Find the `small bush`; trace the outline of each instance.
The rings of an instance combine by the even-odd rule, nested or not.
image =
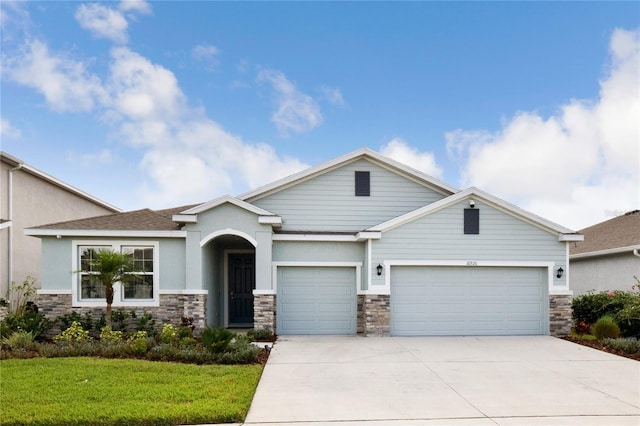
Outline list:
[[[184,349],[191,348],[197,346],[197,341],[195,338],[191,337],[184,337],[180,339],[179,344],[180,348]]]
[[[9,313],[0,323],[0,337],[9,337],[12,333],[20,331],[31,332],[36,340],[41,340],[49,329],[51,328],[51,322],[44,315],[33,310],[26,309],[21,311],[21,313]]]
[[[12,333],[9,337],[2,339],[2,345],[6,346],[13,351],[29,351],[37,348],[37,344],[35,342],[35,338],[32,332],[22,331],[17,331]]]
[[[226,329],[207,327],[202,331],[201,335],[201,339],[203,346],[214,353],[221,353],[225,351],[233,338],[236,337],[236,334]]]
[[[138,331],[137,333],[131,336],[128,340],[128,342],[131,346],[132,350],[135,354],[142,355],[146,353],[151,345],[148,338],[146,331]]]
[[[151,313],[145,311],[138,317],[135,311],[131,311],[131,316],[135,322],[135,330],[141,332],[139,331],[144,331],[149,337],[153,337],[157,336],[158,332],[155,326],[156,325],[156,321]]]
[[[225,351],[217,354],[217,362],[221,364],[249,364],[257,362],[260,349],[245,339],[240,339],[229,344]]]
[[[76,321],[74,321],[69,328],[65,330],[60,334],[54,337],[54,342],[80,342],[92,339],[91,338],[88,331],[83,329],[80,323]]]
[[[162,330],[160,334],[160,342],[167,344],[175,344],[178,340],[178,335],[176,329],[170,324],[164,324]]]
[[[256,329],[250,330],[247,334],[253,341],[260,342],[272,342],[275,340],[275,336],[272,330],[265,328],[260,329]]]
[[[602,342],[605,346],[630,354],[632,354],[640,352],[640,340],[636,338],[605,338]]]
[[[65,357],[74,357],[97,356],[101,355],[101,348],[100,344],[92,339],[80,341],[64,341],[60,343],[48,344],[41,344],[39,348],[39,352],[42,357],[50,358]]]
[[[592,334],[599,340],[606,338],[618,338],[620,334],[620,329],[612,315],[605,315],[597,320],[593,325],[591,329]]]
[[[100,334],[100,341],[120,342],[122,341],[123,335],[122,331],[113,331],[110,326],[104,326],[106,327],[102,327]]]

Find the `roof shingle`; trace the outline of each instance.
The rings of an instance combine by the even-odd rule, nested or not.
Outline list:
[[[573,244],[570,249],[571,255],[625,247],[640,245],[640,210],[635,210],[612,219],[591,226],[579,231],[584,237],[584,241]]]

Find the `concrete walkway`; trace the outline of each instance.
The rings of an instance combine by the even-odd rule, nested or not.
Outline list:
[[[470,337],[386,338],[358,337],[288,336],[279,338],[270,355],[247,418],[244,425],[353,426],[515,425],[640,425],[640,363],[547,336],[519,337]]]

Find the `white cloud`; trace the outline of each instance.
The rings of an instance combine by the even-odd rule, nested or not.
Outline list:
[[[21,137],[21,131],[11,125],[10,121],[4,118],[0,118],[0,134],[3,138],[18,139]]]
[[[95,37],[108,39],[116,43],[125,44],[128,40],[127,31],[128,27],[128,23],[122,13],[118,11],[97,3],[79,5],[74,16],[82,28],[87,30],[92,33]]]
[[[89,73],[85,63],[59,55],[51,54],[47,46],[38,40],[25,42],[21,49],[14,53],[8,55],[4,58],[3,73],[15,82],[37,90],[45,97],[49,106],[57,112],[78,111],[88,111],[93,110],[97,99],[104,97],[105,92],[98,77]]]
[[[206,44],[201,44],[192,48],[191,54],[196,60],[205,62],[209,71],[213,71],[219,63],[217,57],[220,51],[215,46]]]
[[[607,212],[634,209],[640,207],[640,128],[637,121],[640,113],[640,31],[615,30],[610,41],[611,66],[608,74],[600,83],[599,97],[592,101],[573,100],[562,106],[555,115],[545,118],[534,112],[519,112],[497,132],[456,130],[446,134],[448,148],[451,155],[462,161],[462,184],[477,186],[556,222],[577,229],[608,219]]]
[[[92,153],[79,154],[73,151],[68,153],[67,157],[73,162],[81,165],[84,167],[93,167],[97,165],[104,165],[109,164],[113,162],[113,155],[109,149],[104,148],[96,152]]]
[[[270,84],[276,95],[277,109],[272,116],[272,121],[283,135],[287,135],[291,131],[301,133],[309,131],[321,124],[323,119],[321,114],[319,105],[311,96],[299,91],[293,83],[287,79],[285,75],[280,71],[268,69],[262,69],[258,75],[258,81]]]
[[[421,152],[417,149],[408,145],[407,142],[400,138],[394,138],[386,144],[381,147],[380,153],[395,160],[434,177],[439,178],[442,176],[442,170],[437,164],[434,155],[429,152]]]
[[[121,1],[118,7],[120,11],[127,12],[134,12],[142,14],[151,14],[152,11],[151,6],[149,3],[143,0],[125,0]]]
[[[324,99],[331,104],[336,106],[343,107],[345,103],[343,96],[340,89],[327,86],[322,86],[320,89],[322,93]]]

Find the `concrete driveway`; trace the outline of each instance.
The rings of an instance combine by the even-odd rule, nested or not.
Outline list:
[[[325,424],[381,426],[400,425],[418,426],[449,425],[640,425],[640,363],[547,336],[519,337],[427,337],[413,338],[383,337],[287,336],[278,338],[264,371],[245,424],[287,424],[319,426]]]

